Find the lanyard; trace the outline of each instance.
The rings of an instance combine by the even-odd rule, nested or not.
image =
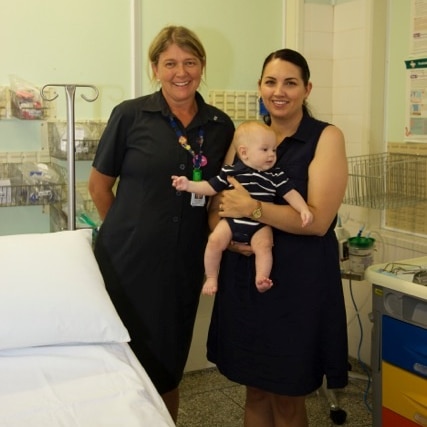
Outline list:
[[[190,145],[187,138],[183,133],[176,122],[173,116],[169,116],[169,121],[171,126],[174,130],[178,138],[178,142],[183,148],[189,152],[193,159],[193,180],[198,181],[202,180],[202,173],[201,168],[207,164],[207,160],[203,153],[202,149],[204,140],[204,131],[202,127],[200,127],[198,132],[197,143],[199,146],[199,153],[195,152]]]

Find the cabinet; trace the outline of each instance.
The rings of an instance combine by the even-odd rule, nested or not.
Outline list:
[[[401,264],[407,272],[393,273],[384,265],[375,265],[368,268],[365,277],[372,284],[373,312],[374,324],[372,338],[373,406],[373,427],[386,427],[427,426],[427,287],[421,284],[413,283],[413,272],[427,269],[427,257],[407,260]]]

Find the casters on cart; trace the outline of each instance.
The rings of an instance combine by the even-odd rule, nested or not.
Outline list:
[[[341,425],[345,423],[347,415],[347,414],[343,409],[339,408],[331,408],[330,411],[330,417],[333,423],[337,425]]]
[[[340,408],[334,392],[333,390],[327,388],[326,383],[326,379],[324,378],[322,389],[328,401],[330,409],[330,418],[335,425],[341,425],[345,423],[347,415],[346,411]]]

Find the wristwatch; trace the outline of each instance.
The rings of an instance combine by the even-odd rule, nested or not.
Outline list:
[[[257,201],[257,207],[252,211],[251,218],[257,220],[261,218],[262,214],[262,205],[260,201]]]

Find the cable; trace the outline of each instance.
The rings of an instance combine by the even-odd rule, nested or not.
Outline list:
[[[361,348],[363,340],[363,327],[360,316],[358,308],[353,294],[352,283],[351,277],[349,280],[349,287],[351,299],[355,310],[359,326],[360,332],[360,337],[359,341],[357,354],[358,358],[358,362],[360,366],[365,373],[367,377],[367,384],[365,389],[363,398],[365,406],[366,406],[369,412],[372,412],[372,409],[368,401],[368,396],[371,384],[371,375],[369,369],[366,364],[362,361],[361,356]]]

